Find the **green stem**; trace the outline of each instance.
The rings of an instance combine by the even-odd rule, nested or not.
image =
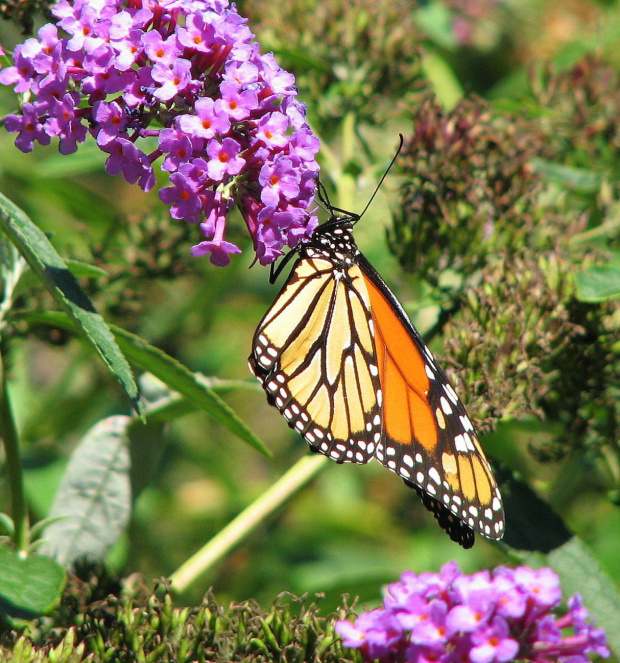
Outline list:
[[[297,491],[311,480],[328,462],[327,457],[322,455],[303,456],[298,462],[260,497],[242,512],[199,551],[189,559],[176,571],[170,576],[171,588],[173,592],[180,594],[203,573],[223,557],[258,525],[289,499]]]
[[[356,142],[355,129],[356,117],[353,112],[349,112],[343,120],[341,130],[342,154],[340,175],[336,183],[337,195],[337,204],[341,209],[355,211],[356,204],[355,203],[358,185],[357,178],[347,170],[350,161],[354,158]]]
[[[14,524],[15,528],[14,535],[14,542],[17,550],[21,553],[27,553],[29,542],[29,520],[24,491],[23,474],[17,432],[10,402],[1,356],[0,357],[0,436],[4,445],[11,497]]]

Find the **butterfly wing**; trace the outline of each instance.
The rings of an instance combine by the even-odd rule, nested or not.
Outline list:
[[[352,264],[345,270],[340,269],[326,256],[309,257],[304,253],[298,260],[280,294],[259,325],[254,337],[249,366],[267,393],[268,400],[280,410],[290,426],[301,433],[314,451],[318,451],[339,462],[367,463],[374,455],[381,433],[380,409],[377,400],[379,379],[371,327],[370,304],[363,274],[357,265]]]
[[[357,248],[352,235],[352,219],[333,219],[316,231],[308,245],[304,246],[287,282],[258,327],[249,360],[250,368],[265,389],[269,402],[278,408],[292,427],[301,433],[314,451],[320,452],[339,462],[367,463],[373,456],[412,486],[449,536],[465,547],[473,546],[475,531],[491,539],[501,539],[504,528],[503,511],[499,491],[466,411],[439,366],[391,291]]]
[[[381,385],[381,403],[382,437],[375,453],[378,460],[416,489],[424,503],[451,537],[466,547],[473,545],[473,531],[495,540],[503,537],[504,521],[501,498],[490,468],[465,410],[445,375],[391,291],[367,260],[360,254],[357,260],[365,280],[373,317],[375,349]]]

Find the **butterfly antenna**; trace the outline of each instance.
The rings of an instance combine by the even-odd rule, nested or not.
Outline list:
[[[400,142],[398,148],[391,161],[380,180],[375,190],[366,205],[361,214],[356,214],[332,205],[325,187],[321,180],[317,180],[317,195],[319,203],[326,211],[332,215],[336,212],[343,214],[346,218],[354,223],[358,221],[364,214],[372,203],[382,184],[395,162],[402,149],[404,142],[403,134],[399,134]]]
[[[402,134],[399,135],[400,142],[396,152],[393,157],[380,180],[375,189],[372,195],[368,201],[361,213],[357,216],[357,220],[361,219],[362,217],[370,206],[378,192],[388,174],[393,166],[403,147],[404,142],[404,138]]]

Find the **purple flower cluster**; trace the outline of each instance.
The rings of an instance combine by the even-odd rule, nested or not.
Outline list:
[[[360,649],[366,661],[425,663],[487,663],[519,660],[547,663],[558,661],[565,663],[588,663],[587,654],[594,653],[603,657],[609,656],[603,629],[595,629],[587,622],[588,614],[577,595],[568,600],[568,613],[559,617],[552,612],[562,601],[558,576],[550,569],[533,570],[524,566],[514,569],[499,567],[491,574],[485,571],[469,576],[462,574],[455,563],[447,563],[438,574],[405,572],[400,581],[389,586],[383,607],[361,615],[353,624],[347,621],[337,621],[336,628],[345,646]]]
[[[248,226],[259,261],[266,265],[281,255],[284,246],[292,247],[311,235],[318,222],[311,208],[318,169],[315,157],[320,145],[306,122],[304,106],[297,101],[293,75],[280,68],[272,54],[262,56],[245,21],[225,0],[60,0],[52,9],[59,25],[48,24],[14,50],[14,65],[0,71],[0,81],[25,97],[21,115],[8,115],[4,127],[17,135],[15,145],[24,152],[31,151],[35,142],[46,145],[57,136],[61,154],[73,153],[90,132],[107,155],[106,172],[118,175],[148,191],[155,185],[154,162],[161,158],[161,168],[169,173],[170,186],[160,189],[160,199],[169,206],[173,218],[199,224],[206,240],[191,248],[194,255],[210,254],[213,264],[228,265],[230,253],[240,253],[238,246],[224,240],[227,213],[236,202]]]

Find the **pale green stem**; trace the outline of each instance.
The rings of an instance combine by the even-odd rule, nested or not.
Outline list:
[[[170,576],[171,588],[173,592],[180,594],[203,573],[208,570],[228,553],[256,527],[288,500],[301,488],[309,482],[328,463],[328,457],[321,455],[305,456],[254,502],[243,511],[198,552],[189,559],[176,571]]]
[[[4,445],[12,506],[12,516],[14,523],[14,541],[17,551],[23,554],[27,553],[29,542],[29,519],[24,492],[23,475],[17,432],[10,402],[1,356],[0,357],[0,436]]]
[[[342,151],[342,156],[339,176],[335,183],[337,194],[337,204],[341,209],[354,211],[358,205],[356,205],[356,197],[358,184],[357,179],[354,175],[343,170],[351,159],[352,160],[356,150],[356,138],[355,131],[356,117],[354,113],[350,112],[343,119],[341,131]]]
[[[620,218],[616,216],[593,228],[577,233],[568,240],[571,246],[577,246],[592,242],[594,240],[601,238],[614,237],[620,228]]]

